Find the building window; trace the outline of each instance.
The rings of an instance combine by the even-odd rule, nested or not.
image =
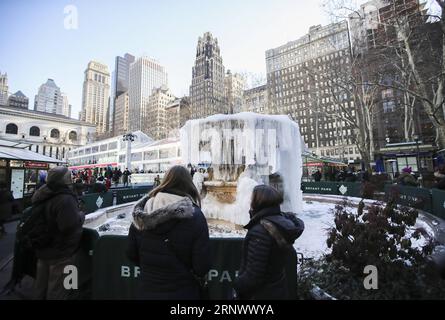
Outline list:
[[[6,134],[17,134],[18,132],[18,128],[16,124],[12,123],[11,123],[6,126]]]
[[[394,101],[390,100],[391,101],[384,101],[383,104],[383,109],[384,113],[393,112],[395,108],[395,104]]]
[[[73,131],[72,130],[69,134],[69,139],[72,141],[77,141],[77,132]]]
[[[60,133],[58,129],[52,129],[50,133],[50,137],[52,138],[56,138],[56,139],[60,138]]]
[[[32,126],[29,131],[29,135],[32,136],[40,136],[40,129],[38,127],[34,126]]]

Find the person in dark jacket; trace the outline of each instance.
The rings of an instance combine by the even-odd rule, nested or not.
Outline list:
[[[251,202],[250,221],[245,227],[248,231],[244,241],[241,266],[238,277],[234,283],[234,288],[238,298],[242,300],[284,300],[289,298],[285,273],[286,256],[289,250],[294,250],[292,244],[302,234],[305,224],[292,213],[282,213],[280,207],[284,197],[272,186],[260,185],[254,188]]]
[[[94,184],[93,183],[90,189],[90,193],[103,193],[107,192],[107,188],[106,188],[104,179],[103,177],[99,177]]]
[[[313,179],[317,182],[321,181],[322,175],[320,171],[321,170],[319,170],[315,171],[312,175]]]
[[[116,186],[119,184],[120,177],[120,173],[116,167],[113,172],[112,178],[113,182]]]
[[[49,170],[47,177],[47,183],[34,193],[32,200],[33,208],[40,206],[48,224],[48,231],[51,241],[49,245],[36,249],[36,255],[38,259],[37,266],[37,271],[35,283],[35,299],[53,299],[60,300],[70,298],[71,290],[66,290],[63,283],[65,277],[64,270],[65,266],[75,264],[75,254],[79,247],[82,234],[82,227],[84,220],[84,215],[79,211],[76,197],[72,190],[71,172],[65,167],[56,167]]]
[[[137,299],[160,300],[174,299],[179,300],[195,300],[200,299],[200,288],[196,277],[203,277],[210,269],[210,258],[209,235],[207,222],[200,208],[200,196],[194,185],[190,174],[184,167],[174,166],[166,174],[161,184],[138,202],[135,206],[133,214],[133,223],[129,229],[127,257],[142,269],[138,282]]]
[[[12,217],[12,216],[15,212],[14,211],[16,210],[16,206],[12,192],[8,189],[6,183],[1,182],[3,183],[0,183],[0,239],[6,232],[4,226],[5,221]]]
[[[123,179],[123,183],[124,187],[128,186],[129,180],[130,175],[131,177],[131,172],[127,167],[126,170],[122,173]]]
[[[418,183],[416,178],[412,175],[412,171],[411,167],[407,167],[403,169],[402,172],[397,179],[397,184],[403,185],[406,186],[410,186],[415,187],[419,186],[419,183]]]

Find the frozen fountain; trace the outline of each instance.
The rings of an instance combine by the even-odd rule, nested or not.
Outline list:
[[[253,113],[241,113],[232,115],[215,115],[207,118],[188,121],[181,130],[181,150],[183,163],[196,166],[205,165],[209,166],[207,179],[199,178],[195,179],[203,197],[202,208],[207,218],[229,221],[237,225],[241,225],[247,223],[249,219],[250,199],[253,188],[259,184],[267,184],[272,185],[282,192],[284,196],[283,211],[302,212],[302,193],[300,189],[302,170],[301,147],[301,138],[298,125],[285,115],[261,115]]]

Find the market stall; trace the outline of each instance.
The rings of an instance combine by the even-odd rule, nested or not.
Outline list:
[[[27,201],[40,183],[44,183],[47,172],[50,168],[63,163],[63,161],[59,160],[28,150],[29,145],[22,143],[13,142],[5,140],[0,140],[0,182],[5,182],[12,193],[15,199],[23,203]]]
[[[320,172],[321,176],[321,180],[329,180],[338,172],[345,169],[348,165],[338,160],[322,157],[318,157],[317,155],[309,153],[302,153],[303,161],[303,181],[314,181],[313,174],[318,171]]]

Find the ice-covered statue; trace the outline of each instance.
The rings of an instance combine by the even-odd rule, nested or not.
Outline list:
[[[298,125],[287,116],[281,115],[261,115],[253,113],[240,113],[232,115],[215,115],[207,118],[188,121],[181,130],[181,152],[183,163],[195,166],[207,166],[206,179],[195,179],[202,196],[203,211],[208,218],[220,219],[230,221],[236,224],[244,224],[249,221],[250,198],[253,188],[259,184],[271,184],[284,193],[283,211],[301,212],[302,206],[302,194],[300,188],[302,170],[301,147],[302,142]]]

